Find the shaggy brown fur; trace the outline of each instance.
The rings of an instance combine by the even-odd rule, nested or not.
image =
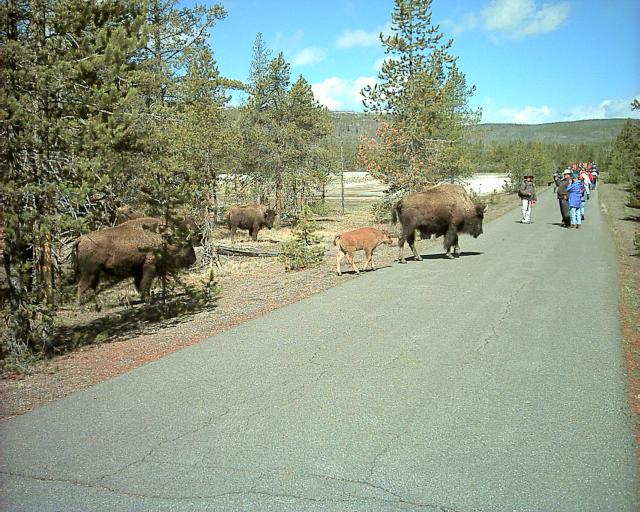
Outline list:
[[[373,250],[381,244],[394,245],[391,236],[388,232],[369,227],[365,227],[350,231],[341,233],[335,236],[333,243],[336,247],[336,270],[338,275],[341,275],[341,261],[345,255],[355,272],[359,274],[358,270],[354,263],[353,258],[355,251],[360,250],[364,250],[366,258],[365,263],[362,270],[365,271],[370,263],[372,270],[375,270],[375,265],[373,259]]]
[[[246,205],[244,206],[235,206],[230,209],[226,216],[226,220],[228,228],[231,232],[232,241],[234,240],[237,228],[249,231],[251,238],[255,241],[257,240],[258,232],[265,227],[272,229],[276,213],[273,209],[269,209],[264,205]]]
[[[128,221],[134,219],[145,217],[145,214],[141,212],[136,210],[129,205],[124,205],[117,208],[116,211],[116,215],[115,224],[118,225]]]
[[[134,224],[125,223],[114,227],[92,232],[81,236],[75,243],[76,272],[79,277],[77,294],[79,301],[89,288],[96,290],[103,274],[119,280],[133,276],[136,288],[140,292],[141,300],[146,301],[153,279],[157,275],[163,275],[175,269],[191,266],[196,260],[195,252],[192,244],[188,243],[182,246],[170,245],[165,248],[167,257],[163,260],[160,254],[165,243],[162,236],[154,231]]]
[[[392,213],[392,218],[394,225],[399,218],[402,225],[402,234],[399,239],[399,262],[404,263],[403,251],[404,241],[408,242],[416,260],[422,259],[417,252],[415,246],[415,230],[418,229],[423,237],[444,235],[444,247],[448,258],[459,257],[458,233],[466,233],[476,238],[482,233],[482,224],[486,207],[483,203],[474,203],[467,194],[463,187],[450,184],[441,184],[422,192],[407,195],[394,206]],[[451,246],[455,248],[452,256],[451,252]]]

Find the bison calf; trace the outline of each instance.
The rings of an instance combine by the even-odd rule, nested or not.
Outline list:
[[[276,214],[276,211],[269,209],[264,205],[247,205],[245,206],[235,206],[230,209],[226,216],[227,225],[231,233],[232,240],[235,239],[236,230],[239,228],[244,230],[248,230],[252,240],[256,241],[259,231],[265,227],[272,229]]]
[[[355,251],[360,250],[364,250],[366,258],[365,264],[362,269],[364,272],[370,263],[372,270],[375,270],[373,256],[373,252],[375,248],[382,244],[392,245],[393,242],[388,232],[369,227],[365,227],[336,235],[333,242],[336,247],[336,266],[337,274],[341,276],[341,262],[345,255],[355,272],[359,274],[358,270],[354,263],[353,258]]]
[[[165,275],[175,269],[188,267],[197,261],[193,245],[189,242],[179,245],[168,245],[161,235],[152,230],[146,229],[135,224],[124,223],[117,226],[92,232],[81,236],[75,243],[76,270],[78,277],[78,288],[77,292],[79,301],[89,288],[96,290],[102,275],[119,279],[133,277],[135,285],[143,301],[147,298],[153,279],[158,275]]]

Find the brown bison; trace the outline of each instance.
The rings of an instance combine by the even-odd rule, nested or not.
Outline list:
[[[336,266],[337,274],[341,276],[341,262],[345,255],[355,272],[359,275],[359,272],[353,261],[354,252],[358,250],[364,250],[366,256],[366,260],[362,270],[365,271],[370,263],[372,270],[376,270],[373,259],[373,252],[375,248],[382,244],[393,245],[393,242],[388,232],[369,227],[365,227],[342,233],[335,236],[333,243],[336,247]]]
[[[176,269],[188,267],[197,260],[192,242],[164,246],[163,236],[137,219],[117,226],[92,232],[81,236],[75,243],[76,272],[78,276],[78,287],[77,292],[79,301],[89,288],[96,290],[102,275],[119,279],[133,277],[135,285],[143,301],[147,298],[153,280],[156,275],[164,275]],[[156,226],[161,225],[161,219],[147,218],[150,225],[153,220],[157,221]]]
[[[444,247],[448,258],[459,257],[458,234],[466,233],[476,238],[483,233],[482,225],[485,212],[487,207],[483,204],[473,202],[465,191],[463,187],[450,184],[440,184],[425,191],[407,195],[394,206],[392,213],[392,220],[394,224],[400,219],[402,227],[402,234],[399,239],[399,263],[405,263],[403,252],[404,241],[408,242],[416,260],[422,259],[417,252],[415,246],[415,229],[419,230],[423,237],[444,235]],[[452,245],[454,249],[452,256],[451,252]]]
[[[129,205],[124,205],[117,208],[115,213],[116,217],[115,220],[115,224],[118,225],[133,219],[136,219],[145,217],[145,214],[141,212],[136,210]]]
[[[232,240],[235,239],[235,233],[238,228],[249,231],[252,240],[256,241],[259,231],[265,227],[271,229],[275,220],[276,212],[264,205],[248,205],[244,206],[235,206],[230,209],[226,216],[226,220],[228,228],[231,232]]]

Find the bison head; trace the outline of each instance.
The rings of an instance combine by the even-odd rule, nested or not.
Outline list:
[[[394,245],[394,242],[389,232],[385,230],[381,230],[382,236],[382,243],[385,244],[392,246]]]
[[[484,215],[488,207],[488,206],[482,203],[475,203],[473,212],[465,220],[465,231],[469,234],[475,238],[479,237],[483,232],[483,223]]]
[[[275,220],[276,215],[276,211],[272,209],[269,209],[264,212],[265,224],[270,230],[272,228]]]

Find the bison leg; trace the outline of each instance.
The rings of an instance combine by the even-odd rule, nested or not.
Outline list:
[[[406,263],[406,261],[403,256],[404,242],[405,244],[406,238],[406,237],[404,233],[399,237],[398,242],[399,252],[398,259],[399,263]]]
[[[337,275],[339,276],[343,275],[341,273],[341,263],[344,256],[344,255],[340,249],[338,248],[337,252],[336,253],[336,267]]]
[[[373,253],[371,249],[365,249],[365,256],[366,256],[365,260],[365,264],[362,270],[365,271],[370,264],[373,270],[375,270],[373,266]]]
[[[79,304],[82,304],[82,299],[88,289],[92,289],[95,292],[99,283],[100,277],[100,272],[93,272],[93,273],[81,275],[78,285],[77,292],[77,300]]]
[[[254,225],[250,230],[250,235],[253,241],[257,241],[257,240],[259,229],[260,228]]]
[[[452,260],[455,256],[451,254],[451,247],[453,246],[457,247],[458,243],[458,234],[456,226],[451,223],[445,235],[444,240],[444,248],[446,252],[446,257]]]
[[[156,273],[156,258],[152,255],[148,255],[145,259],[142,270],[142,276],[140,280],[139,287],[140,296],[142,301],[145,302],[150,291],[151,286],[152,282],[155,277]]]
[[[414,231],[407,237],[407,241],[413,253],[415,261],[422,261],[421,257],[418,253],[415,246],[415,231]]]
[[[230,229],[231,233],[231,239],[233,243],[235,240],[236,232],[237,228],[234,226],[233,225]]]
[[[348,261],[351,265],[354,271],[358,274],[360,273],[356,266],[354,262],[354,256],[353,252],[349,251],[348,251],[346,255]]]

